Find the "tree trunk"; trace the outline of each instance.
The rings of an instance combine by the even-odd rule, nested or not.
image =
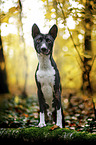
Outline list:
[[[5,65],[5,61],[3,51],[2,41],[1,36],[0,34],[0,94],[7,93],[9,93],[7,81],[6,69]]]
[[[26,53],[26,48],[24,36],[23,26],[22,19],[22,5],[21,0],[18,0],[19,8],[20,8],[19,15],[19,20],[21,32],[21,36],[20,36],[22,39],[24,49],[23,53],[25,65],[25,71],[24,69],[25,74],[24,81],[25,79],[24,83],[24,87],[22,93],[22,95],[25,99],[27,96],[27,92],[26,92],[28,77],[28,59]]]
[[[90,2],[88,1],[86,1],[85,10],[85,36],[84,40],[85,46],[85,54],[88,53],[90,53],[91,55],[92,51],[91,39],[92,25],[93,25],[92,18],[92,13],[90,8],[91,8]],[[90,80],[91,65],[90,63],[91,59],[92,58],[88,58],[84,57],[83,69],[82,80],[83,78],[83,83],[82,87],[84,92],[92,93],[92,90]]]

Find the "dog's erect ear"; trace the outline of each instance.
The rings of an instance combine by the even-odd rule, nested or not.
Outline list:
[[[49,31],[49,34],[55,39],[57,35],[58,29],[56,25],[54,24]]]
[[[35,23],[32,27],[32,37],[35,38],[39,33],[40,35],[40,31],[37,25]]]

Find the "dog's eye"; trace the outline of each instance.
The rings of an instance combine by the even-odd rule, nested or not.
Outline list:
[[[36,42],[39,43],[41,42],[41,39],[37,39]]]
[[[45,40],[49,43],[51,43],[51,40],[49,39]]]

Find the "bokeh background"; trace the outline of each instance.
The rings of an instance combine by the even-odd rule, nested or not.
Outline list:
[[[53,24],[57,24],[59,29],[58,36],[55,42],[53,55],[58,67],[59,71],[60,71],[62,88],[63,92],[67,89],[80,90],[87,90],[95,92],[96,90],[96,58],[95,60],[96,52],[96,1],[90,0],[1,0],[1,30],[0,41],[1,45],[0,50],[0,93],[5,93],[9,92],[13,94],[20,94],[22,93],[30,95],[33,93],[36,94],[36,87],[35,80],[34,76],[36,68],[38,62],[31,35],[31,29],[33,24],[36,23],[39,27],[42,33],[48,33],[49,29]]]
[[[65,127],[71,129],[84,132],[87,131],[96,134],[96,0],[1,0],[1,12],[0,16],[1,20],[0,39],[0,125],[1,129],[4,128],[22,128],[28,127],[37,126],[39,122],[39,109],[38,98],[36,94],[35,73],[38,61],[34,47],[33,40],[31,34],[32,25],[36,23],[40,29],[42,33],[47,33],[54,23],[58,26],[58,35],[55,41],[53,52],[53,56],[55,60],[59,70],[61,78],[62,92],[62,104],[64,116],[65,123]],[[46,122],[50,124],[47,117]]]

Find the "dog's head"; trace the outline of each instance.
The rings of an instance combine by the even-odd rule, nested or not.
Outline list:
[[[32,27],[32,36],[34,40],[34,46],[35,48],[37,53],[47,55],[52,54],[52,50],[54,41],[57,35],[58,29],[56,25],[53,25],[49,31],[49,33],[47,34],[42,34],[39,29],[37,25],[35,23]]]

